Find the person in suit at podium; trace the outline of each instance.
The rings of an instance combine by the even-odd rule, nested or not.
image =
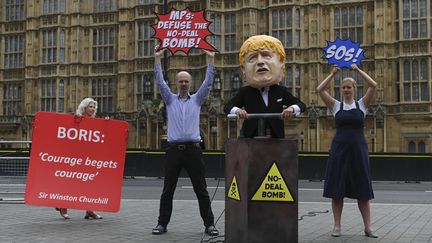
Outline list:
[[[370,200],[374,198],[374,195],[372,187],[367,143],[364,134],[364,122],[367,108],[372,102],[376,93],[377,83],[365,72],[359,68],[356,64],[352,64],[351,68],[359,73],[369,86],[364,96],[360,99],[356,101],[355,96],[357,89],[356,81],[349,77],[344,78],[340,85],[341,96],[343,97],[343,101],[338,101],[331,96],[327,91],[330,82],[340,69],[334,65],[330,73],[316,89],[321,98],[332,113],[335,118],[336,129],[336,133],[333,139],[329,153],[325,175],[325,179],[323,196],[332,199],[332,208],[334,219],[334,226],[331,235],[335,237],[341,236],[341,218],[344,201],[344,197],[357,199],[359,209],[363,219],[364,227],[364,234],[368,237],[375,238],[379,237],[373,231],[371,227],[371,223]]]
[[[214,217],[208,192],[205,177],[205,168],[202,159],[202,152],[200,144],[201,139],[199,127],[200,111],[202,105],[211,88],[214,78],[214,53],[206,51],[208,64],[205,79],[196,93],[192,95],[189,92],[193,80],[189,72],[183,71],[176,74],[175,81],[178,90],[177,94],[173,93],[164,80],[161,64],[161,58],[165,49],[157,51],[158,45],[155,51],[155,67],[154,71],[160,94],[167,107],[168,127],[168,132],[165,169],[164,176],[164,184],[160,202],[159,216],[157,226],[152,230],[152,234],[159,235],[167,232],[167,226],[171,217],[173,205],[173,198],[180,172],[183,167],[186,170],[191,180],[194,191],[197,197],[201,216],[203,220],[205,228],[204,232],[211,236],[217,236],[219,233],[214,224]]]
[[[270,119],[266,119],[265,124],[266,135],[275,138],[284,138],[284,123],[283,119],[288,119],[298,115],[306,110],[306,105],[298,98],[293,96],[285,86],[280,85],[285,75],[285,61],[286,57],[285,50],[281,42],[277,39],[271,36],[265,35],[256,35],[247,39],[240,48],[239,59],[243,76],[243,80],[249,85],[240,88],[238,92],[224,107],[224,112],[228,114],[236,114],[240,119],[245,119],[241,132],[241,137],[252,138],[258,135],[258,119],[248,119],[248,114],[257,113],[281,113],[281,119]]]

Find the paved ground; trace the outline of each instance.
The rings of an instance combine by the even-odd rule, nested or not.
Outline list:
[[[179,243],[194,242],[224,242],[224,228],[225,224],[224,199],[223,181],[207,179],[209,186],[209,193],[216,198],[212,203],[215,219],[219,219],[216,225],[221,234],[219,238],[211,238],[203,234],[204,227],[199,216],[198,207],[190,182],[187,178],[181,179],[176,190],[172,220],[168,227],[169,232],[163,235],[155,236],[151,234],[151,230],[155,225],[158,214],[159,200],[163,180],[154,178],[125,180],[123,186],[121,209],[119,213],[99,213],[105,218],[101,220],[83,220],[84,211],[74,210],[68,210],[72,220],[64,220],[53,208],[29,206],[23,204],[22,200],[25,187],[25,178],[21,177],[16,178],[0,177],[0,243],[7,242],[114,242],[175,242]],[[322,197],[322,182],[299,181],[299,217],[304,216],[302,220],[299,220],[299,242],[432,242],[432,183],[374,182],[374,189],[376,198],[372,201],[372,220],[373,226],[380,237],[376,239],[370,239],[363,236],[363,227],[361,217],[354,200],[346,200],[343,215],[343,222],[342,237],[334,238],[330,236],[333,220],[329,200]],[[314,216],[305,216],[311,211],[325,212],[327,209],[328,213],[318,213]]]
[[[0,203],[0,242],[150,242],[176,242],[180,243],[193,242],[224,242],[224,201],[213,201],[213,209],[215,216],[215,220],[220,216],[216,226],[220,231],[220,237],[211,238],[203,234],[204,227],[198,213],[198,206],[196,200],[175,200],[174,205],[174,210],[171,223],[168,227],[168,233],[158,236],[151,235],[151,230],[155,225],[158,213],[159,200],[143,200],[127,199],[122,201],[120,213],[99,213],[105,218],[101,220],[84,220],[84,211],[70,210],[71,220],[65,220],[52,208],[28,206],[21,203]],[[432,205],[420,204],[372,204],[373,218],[373,225],[380,237],[376,239],[370,239],[363,236],[363,227],[360,215],[356,204],[349,202],[344,206],[342,237],[338,238],[331,237],[332,213],[319,213],[315,216],[305,217],[299,221],[299,242],[417,242],[421,243],[432,242]],[[330,210],[330,204],[325,202],[299,203],[299,216],[304,215],[312,211],[321,211]]]

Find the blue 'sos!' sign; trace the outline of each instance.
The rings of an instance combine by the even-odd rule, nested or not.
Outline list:
[[[361,48],[359,44],[351,41],[351,39],[343,40],[336,38],[335,42],[327,41],[327,47],[323,48],[326,53],[321,57],[328,60],[328,64],[336,64],[340,68],[345,67],[349,67],[354,63],[360,66],[360,61],[365,59],[364,54],[365,50]]]

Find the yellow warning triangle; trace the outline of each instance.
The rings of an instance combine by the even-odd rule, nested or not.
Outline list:
[[[240,201],[240,196],[236,179],[236,177],[234,176],[230,186],[229,189],[227,197],[236,200]]]
[[[251,200],[254,201],[294,201],[290,192],[275,162],[274,162],[259,188],[254,195]]]

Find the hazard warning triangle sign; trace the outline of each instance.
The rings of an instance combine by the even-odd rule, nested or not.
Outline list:
[[[271,167],[263,181],[261,185],[254,195],[251,200],[254,201],[294,201],[285,181],[282,176],[275,162],[274,161]]]
[[[240,201],[240,196],[236,179],[236,177],[234,176],[229,189],[227,197],[232,199]]]

